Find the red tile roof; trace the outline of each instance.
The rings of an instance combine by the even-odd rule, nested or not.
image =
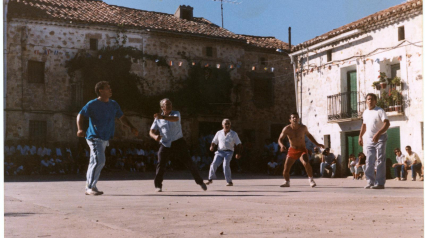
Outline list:
[[[373,28],[380,27],[391,24],[395,21],[407,18],[413,15],[417,15],[422,14],[422,10],[423,0],[413,0],[401,4],[378,12],[368,16],[361,19],[338,28],[297,45],[292,48],[292,51],[297,51],[307,47],[321,42],[350,31],[357,29],[368,30]]]
[[[104,25],[122,25],[129,28],[148,29],[152,31],[162,31],[189,34],[195,35],[229,39],[247,43],[248,39],[253,46],[264,48],[275,48],[288,49],[287,44],[274,38],[268,37],[263,37],[247,36],[236,34],[226,29],[222,28],[203,18],[194,17],[192,21],[178,18],[171,14],[140,10],[106,4],[102,1],[90,0],[10,0],[9,5],[8,17],[44,19],[59,21],[78,23],[86,23]]]

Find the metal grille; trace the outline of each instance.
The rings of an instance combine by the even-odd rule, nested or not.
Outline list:
[[[327,97],[327,111],[329,121],[334,120],[353,118],[357,118],[361,117],[364,110],[366,106],[365,101],[361,102],[357,102],[360,97],[359,93],[355,91],[351,91],[353,92],[348,92],[331,95]]]

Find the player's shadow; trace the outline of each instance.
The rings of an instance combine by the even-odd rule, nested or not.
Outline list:
[[[39,213],[4,213],[4,216],[7,217],[21,217],[33,215],[38,214]]]

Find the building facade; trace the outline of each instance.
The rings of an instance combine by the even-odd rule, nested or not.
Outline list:
[[[86,85],[78,75],[70,76],[67,72],[66,64],[79,54],[86,54],[90,57],[103,57],[97,52],[104,47],[114,47],[118,44],[127,47],[133,47],[148,55],[155,55],[166,60],[168,67],[159,67],[154,59],[132,60],[131,71],[144,79],[139,89],[141,94],[153,96],[173,89],[175,81],[185,80],[193,63],[204,67],[217,68],[224,67],[229,70],[233,86],[225,101],[211,101],[211,107],[216,108],[215,112],[193,115],[185,114],[184,105],[174,109],[182,110],[184,136],[194,144],[200,134],[220,129],[222,118],[230,118],[236,131],[253,142],[261,145],[266,138],[276,139],[285,124],[291,111],[295,111],[295,102],[293,74],[288,55],[290,45],[272,37],[261,37],[235,34],[214,24],[203,18],[193,16],[193,8],[186,6],[180,6],[174,15],[133,9],[109,5],[101,1],[89,0],[44,1],[38,0],[10,0],[7,6],[7,14],[6,63],[7,75],[4,82],[6,90],[5,105],[6,131],[6,140],[37,140],[51,142],[77,142],[76,131],[76,116],[79,110],[90,98],[83,96],[85,91],[94,91],[94,85]],[[148,133],[153,117],[145,112],[124,111],[141,133],[139,138],[134,138],[120,123],[116,123],[116,138],[127,140],[144,140],[148,138]],[[109,59],[113,63],[113,56]]]
[[[357,144],[362,120],[362,114],[366,107],[365,96],[369,93],[375,93],[379,96],[378,104],[387,111],[391,125],[388,131],[389,138],[387,144],[387,157],[395,161],[394,149],[398,147],[405,153],[404,147],[408,145],[423,158],[423,97],[422,12],[422,1],[407,1],[407,2],[371,15],[295,46],[290,56],[294,67],[297,103],[297,110],[301,113],[302,122],[309,127],[311,133],[328,147],[338,157],[339,175],[343,177],[349,174],[347,167],[348,154],[357,154],[364,149]],[[380,80],[386,82],[385,87],[380,85]],[[401,83],[396,83],[399,78]]]

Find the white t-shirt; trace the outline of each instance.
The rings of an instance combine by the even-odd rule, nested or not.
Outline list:
[[[405,159],[405,155],[401,154],[400,156],[396,156],[397,163],[402,164],[404,163]]]
[[[366,109],[363,113],[363,122],[366,126],[366,131],[364,135],[364,139],[368,142],[372,141],[374,135],[382,128],[384,124],[384,120],[388,120],[388,118],[385,112],[381,107],[375,106],[375,108],[371,109],[372,110]]]
[[[218,145],[218,150],[229,150],[234,151],[234,146],[237,145],[241,144],[241,142],[236,132],[235,132],[231,130],[225,135],[224,129],[217,132],[212,141],[214,144]]]
[[[276,162],[269,162],[268,165],[269,167],[274,168],[278,165]]]

